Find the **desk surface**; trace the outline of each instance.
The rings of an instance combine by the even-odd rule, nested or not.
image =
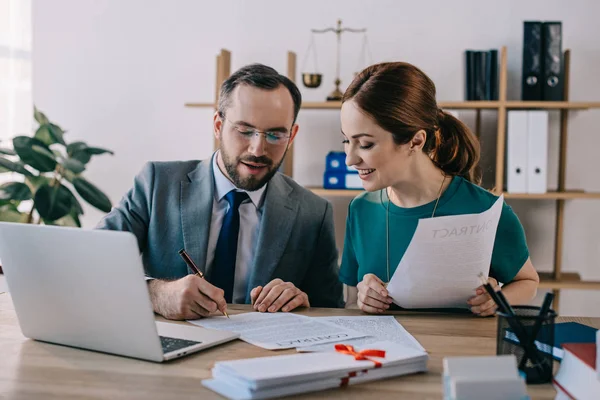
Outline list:
[[[238,340],[176,360],[160,364],[44,343],[25,338],[21,333],[10,295],[0,293],[0,397],[19,399],[125,398],[150,400],[167,398],[172,399],[186,398],[217,399],[222,397],[200,385],[200,381],[211,376],[210,370],[216,361],[291,353],[296,350],[288,350],[275,352],[259,348]],[[387,398],[442,399],[442,359],[446,356],[471,355],[495,355],[496,319],[459,315],[399,313],[395,314],[399,322],[423,345],[430,355],[427,373],[400,377],[304,395],[294,398],[320,398],[325,397],[350,399]],[[299,313],[310,316],[365,315],[356,310],[322,309],[311,309]],[[531,399],[553,399],[556,393],[550,384],[527,387]],[[560,321],[575,321],[600,328],[600,318],[575,318],[561,317]],[[242,313],[249,310],[249,306],[229,305],[230,314]]]

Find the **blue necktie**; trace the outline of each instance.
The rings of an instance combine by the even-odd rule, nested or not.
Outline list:
[[[216,286],[224,290],[226,303],[231,303],[232,299],[234,283],[238,240],[240,219],[239,212],[239,205],[248,198],[247,192],[238,192],[232,189],[225,197],[230,206],[224,217],[223,222],[216,246],[211,274],[211,283]]]

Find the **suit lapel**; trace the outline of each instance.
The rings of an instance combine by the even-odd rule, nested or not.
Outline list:
[[[181,220],[183,232],[184,246],[185,249],[203,273],[208,274],[210,271],[205,270],[209,234],[212,217],[213,198],[215,190],[212,169],[212,163],[210,159],[199,163],[198,167],[187,175],[190,180],[181,182],[180,206]],[[188,273],[195,273],[188,266]]]
[[[276,174],[269,182],[265,196],[265,202],[259,230],[257,245],[247,292],[246,303],[250,303],[250,291],[257,286],[263,286],[270,281],[274,270],[279,262],[288,242],[297,215],[298,203],[297,199],[290,195],[293,190],[280,175]]]

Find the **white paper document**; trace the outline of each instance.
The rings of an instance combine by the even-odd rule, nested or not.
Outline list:
[[[360,338],[344,340],[342,343],[354,346],[362,346],[381,341],[388,341],[392,342],[423,351],[426,351],[417,340],[392,316],[357,316],[353,317],[320,317],[316,319],[329,322],[342,327],[352,329],[369,336]],[[301,347],[297,349],[300,352],[318,352],[335,351],[335,343]]]
[[[387,287],[389,293],[395,303],[403,308],[445,308],[449,307],[468,308],[467,300],[475,294],[475,289],[481,285],[478,275],[482,273],[488,277],[495,238],[504,200],[501,195],[488,210],[478,214],[453,215],[419,220],[418,226],[410,243]]]
[[[338,342],[365,336],[365,334],[324,321],[296,314],[282,313],[266,313],[253,312],[243,314],[231,315],[229,319],[225,317],[214,317],[187,321],[206,328],[224,330],[240,333],[241,339],[256,346],[271,350],[292,348],[325,343]]]

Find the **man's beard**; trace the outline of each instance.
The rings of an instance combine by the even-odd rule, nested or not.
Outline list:
[[[277,165],[274,165],[273,160],[265,156],[257,157],[249,155],[233,159],[228,154],[224,149],[221,142],[220,149],[221,157],[228,175],[236,187],[248,191],[255,191],[263,187],[277,172],[284,159],[287,152],[287,148],[282,158]],[[250,175],[246,177],[241,177],[236,168],[241,161],[266,165],[267,171],[265,177],[259,178],[256,176]]]

